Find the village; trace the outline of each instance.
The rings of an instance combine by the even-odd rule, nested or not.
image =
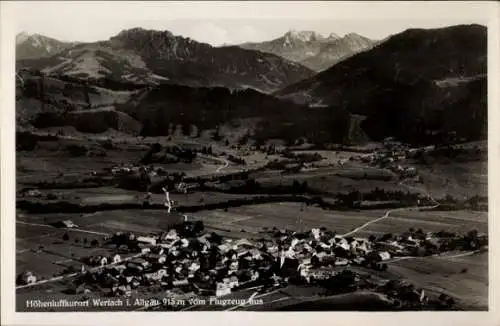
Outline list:
[[[206,232],[202,221],[184,221],[168,231],[157,235],[137,236],[133,233],[117,233],[105,239],[108,245],[114,246],[116,253],[110,256],[95,256],[87,257],[84,264],[68,292],[85,295],[95,292],[103,292],[106,297],[129,297],[135,294],[149,295],[161,293],[172,302],[187,302],[192,299],[222,297],[246,288],[259,286],[262,290],[283,287],[289,284],[323,286],[330,293],[352,292],[368,286],[367,280],[348,268],[355,267],[371,270],[384,271],[388,269],[388,261],[403,257],[418,257],[436,255],[446,251],[470,251],[487,249],[487,235],[471,231],[463,235],[446,232],[431,233],[412,229],[399,235],[385,234],[378,238],[372,235],[368,238],[339,235],[324,228],[316,228],[306,232],[274,229],[262,231],[259,239],[234,239],[224,238],[213,232]],[[28,284],[37,282],[36,275],[27,271],[18,276],[18,284]],[[413,299],[421,305],[426,300],[423,292],[413,289]],[[379,290],[387,289],[395,282],[377,286]],[[171,309],[175,309],[175,305],[162,302]]]

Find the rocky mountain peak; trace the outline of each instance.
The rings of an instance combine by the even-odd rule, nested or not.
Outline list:
[[[23,31],[23,32],[18,33],[16,36],[16,44],[19,44],[25,42],[31,35],[28,33]]]
[[[291,41],[308,42],[312,42],[323,39],[325,38],[322,35],[317,33],[313,31],[304,31],[290,30],[285,35],[284,34],[285,40]]]
[[[151,30],[140,27],[137,27],[123,30],[116,35],[110,38],[110,40],[128,41],[132,41],[142,39],[153,39],[157,38],[170,39],[175,38],[174,34],[167,30],[161,31],[155,30]]]

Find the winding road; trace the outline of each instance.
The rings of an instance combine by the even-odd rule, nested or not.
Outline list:
[[[388,210],[384,215],[376,219],[370,221],[346,233],[339,235],[341,237],[345,237],[350,236],[350,235],[362,230],[368,226],[372,224],[380,221],[385,219],[389,217],[390,213],[397,211],[400,211],[405,210],[400,208],[398,209]]]
[[[370,221],[340,236],[345,237],[355,233],[362,230],[368,226],[372,224],[388,218],[391,213],[398,211],[406,211],[427,209],[431,209],[435,208],[439,206],[439,204],[425,189],[405,184],[403,180],[398,184],[405,187],[411,189],[416,190],[422,193],[434,203],[434,205],[426,206],[407,207],[394,209],[386,211],[384,215],[376,219]],[[347,158],[341,162],[343,164],[349,160]],[[367,156],[372,154],[367,154]]]
[[[225,159],[220,159],[223,163],[223,165],[219,166],[216,170],[216,172],[220,172],[223,169],[228,167],[229,165],[229,161],[228,161]]]
[[[384,215],[376,219],[370,221],[344,234],[340,235],[342,237],[350,236],[350,235],[362,230],[371,224],[376,223],[389,217],[391,213],[399,211],[409,211],[414,210],[418,211],[424,209],[432,209],[438,207],[439,203],[428,193],[424,189],[412,186],[407,185],[400,181],[400,185],[411,188],[416,189],[424,193],[429,199],[435,203],[434,205],[426,206],[420,206],[406,207],[388,210]]]
[[[224,158],[217,157],[215,156],[211,156],[199,153],[197,153],[198,156],[209,160],[214,160],[218,161],[221,165],[216,168],[215,172],[218,173],[225,168],[227,168],[229,165],[229,161]]]

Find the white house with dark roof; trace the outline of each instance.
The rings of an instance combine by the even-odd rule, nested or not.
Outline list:
[[[62,225],[63,223],[64,227],[69,228],[75,228],[79,226],[75,224],[70,220],[64,220],[63,222],[62,220]]]
[[[151,252],[151,248],[149,247],[142,247],[141,249],[141,253],[144,254],[150,253]]]
[[[219,249],[221,253],[225,253],[232,249],[232,245],[228,243],[222,243],[224,244],[218,245],[218,249]]]
[[[96,265],[103,266],[108,264],[108,258],[101,256],[95,256],[90,258],[90,264],[92,265]]]
[[[391,257],[390,253],[386,251],[373,251],[369,253],[369,258],[376,261],[382,261],[390,259]]]
[[[111,259],[112,263],[117,264],[121,262],[121,256],[118,254],[114,254],[116,255],[113,255]]]
[[[216,288],[215,295],[218,296],[223,296],[231,293],[231,289],[228,283],[229,282],[217,282],[216,284]]]
[[[33,272],[29,271],[26,271],[24,272],[18,276],[17,281],[18,284],[31,284],[36,283],[37,279]]]
[[[199,264],[196,262],[191,262],[191,264],[189,266],[189,270],[192,272],[194,272],[200,269],[200,264]]]
[[[231,276],[230,278],[229,276],[228,284],[231,289],[232,289],[239,286],[239,281],[237,277],[238,276]]]

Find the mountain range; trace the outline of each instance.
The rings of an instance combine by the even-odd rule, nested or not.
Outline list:
[[[339,62],[355,54],[370,49],[379,42],[354,33],[347,34],[343,37],[339,37],[337,34],[333,33],[326,37],[313,31],[297,31],[293,30],[288,32],[281,37],[268,41],[257,43],[244,43],[239,46],[246,49],[256,50],[268,53],[272,53],[287,59],[301,64],[315,71],[320,71],[330,67]]]
[[[410,29],[371,44],[369,48],[364,48],[370,41],[352,33],[340,38],[333,34],[325,37],[313,32],[287,32],[290,45],[287,59],[275,54],[233,46],[215,47],[163,31],[154,31],[137,28],[124,31],[106,41],[62,45],[50,55],[44,49],[39,57],[23,58],[18,51],[18,79],[16,115],[18,122],[40,128],[70,125],[83,132],[102,132],[110,128],[145,135],[167,135],[178,125],[186,131],[194,125],[199,129],[207,130],[229,125],[250,132],[254,138],[282,138],[290,141],[302,135],[315,142],[334,142],[353,143],[366,140],[378,140],[392,136],[409,143],[422,144],[443,142],[451,133],[459,140],[485,140],[487,112],[487,28],[479,25],[459,25],[436,29]],[[292,60],[303,62],[319,57],[321,52],[308,58],[308,48],[328,49],[334,58],[341,51],[336,51],[339,40],[362,52],[350,54],[329,68],[318,73]],[[26,42],[33,43],[32,37],[18,37],[18,48]],[[284,49],[285,35],[280,46],[275,41],[275,50]],[[241,128],[243,120],[252,125]]]
[[[87,80],[91,82],[106,79],[119,82],[149,84],[171,83],[192,86],[243,88],[253,88],[266,92],[273,91],[313,75],[313,71],[301,65],[282,58],[276,55],[243,49],[237,46],[217,47],[172,34],[168,31],[159,31],[134,28],[122,32],[106,41],[82,43],[64,48],[51,56],[24,59],[20,56],[17,62],[19,67],[40,69],[45,74],[53,76],[68,76]],[[18,49],[24,46],[24,42],[17,45]]]

